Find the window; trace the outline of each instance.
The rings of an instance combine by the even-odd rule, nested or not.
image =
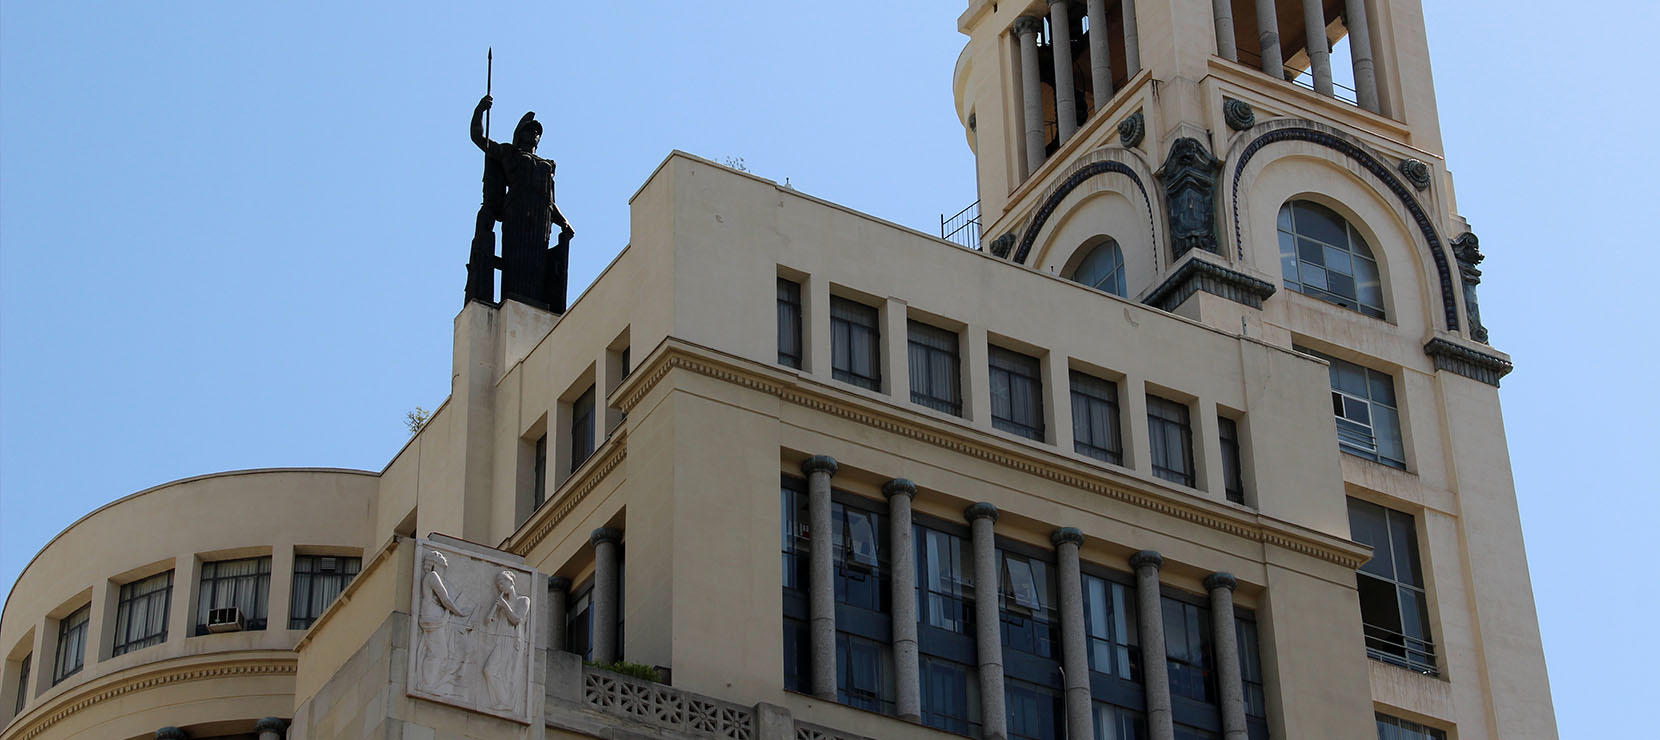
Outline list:
[[[1378,736],[1378,740],[1447,740],[1445,732],[1413,722],[1378,713],[1375,716]]]
[[[1236,637],[1240,658],[1245,711],[1249,719],[1266,722],[1266,700],[1264,681],[1256,623],[1250,619],[1235,618]],[[1253,727],[1253,738],[1256,733]]]
[[[1299,346],[1294,346],[1295,350],[1327,360],[1330,364],[1331,393],[1340,449],[1344,452],[1405,470],[1405,455],[1393,379],[1389,374],[1374,370]]]
[[[876,308],[838,297],[831,297],[832,371],[833,379],[875,391],[880,391],[880,344],[879,313]]]
[[[920,605],[923,611],[921,622],[928,626],[967,635],[972,613],[971,603],[974,591],[972,564],[973,560],[969,543],[963,538],[932,529],[919,527],[915,539],[919,550],[917,560],[924,599]]]
[[[112,655],[118,656],[134,650],[165,642],[173,587],[173,570],[121,585],[119,592]]]
[[[889,610],[890,589],[885,585],[888,581],[888,555],[886,543],[877,533],[884,531],[882,517],[873,512],[845,505],[840,502],[832,502],[832,540],[835,548],[833,562],[837,603],[884,614]]]
[[[271,570],[271,556],[209,562],[203,562],[198,599],[197,635],[208,634],[207,626],[209,614],[214,609],[235,607],[240,610],[245,630],[263,630],[266,626],[268,590]]]
[[[289,629],[308,629],[322,613],[338,596],[360,571],[362,558],[307,555],[296,555],[294,559],[294,572],[290,610]]]
[[[1195,477],[1192,450],[1189,410],[1186,405],[1149,394],[1146,398],[1152,468],[1155,476],[1168,481],[1191,487],[1195,485]]]
[[[920,662],[922,705],[922,723],[928,726],[964,735],[976,735],[980,724],[979,690],[978,682],[969,679],[975,670],[968,666],[929,656],[922,656]]]
[[[631,359],[631,346],[625,346],[620,350],[619,357],[619,382],[629,376],[632,370]]]
[[[1009,551],[998,550],[1001,562],[1000,607],[1002,639],[1005,648],[1045,658],[1059,659],[1058,616],[1056,612],[1054,569],[1044,561]]]
[[[54,686],[83,668],[85,653],[85,641],[90,612],[90,604],[86,604],[60,620],[52,682]]]
[[[1413,516],[1354,498],[1348,498],[1348,507],[1353,539],[1374,548],[1373,556],[1357,572],[1357,578],[1366,648],[1371,658],[1431,675],[1437,673],[1436,658],[1429,630],[1429,617]]]
[[[32,664],[32,653],[23,657],[20,664],[14,710],[14,715],[21,713],[29,696],[29,682]]]
[[[1327,207],[1308,201],[1297,200],[1287,203],[1279,210],[1278,233],[1284,281],[1288,288],[1376,318],[1384,318],[1383,296],[1377,263],[1365,241],[1345,219]]]
[[[954,415],[961,415],[961,402],[958,334],[912,320],[909,324],[908,353],[911,402]]]
[[[566,612],[567,630],[567,651],[581,656],[586,660],[592,658],[592,619],[593,583],[591,577],[586,583],[575,590],[568,603]]]
[[[782,278],[777,278],[777,321],[778,363],[785,366],[798,369],[802,367],[802,328],[801,287],[799,283]]]
[[[1089,663],[1092,671],[1124,680],[1140,681],[1140,655],[1135,638],[1135,615],[1132,589],[1124,584],[1085,574],[1083,578],[1086,635]]]
[[[570,471],[574,473],[593,452],[595,444],[594,433],[594,412],[595,394],[594,387],[592,385],[572,402],[570,437],[571,442]]]
[[[1161,600],[1164,625],[1170,688],[1174,695],[1213,705],[1218,700],[1212,655],[1212,638],[1210,628],[1210,609],[1164,596]]]
[[[1016,680],[1009,680],[1005,687],[1008,736],[1012,740],[1058,740],[1064,736],[1063,722],[1064,711],[1060,694],[1051,688]]]
[[[893,677],[890,668],[892,662],[890,645],[839,631],[836,637],[837,683],[837,699],[839,703],[872,711],[892,713],[894,697]]]
[[[1232,419],[1218,416],[1218,424],[1226,500],[1241,504],[1245,503],[1241,467],[1241,457],[1237,423]]]
[[[1074,445],[1076,452],[1112,464],[1122,464],[1122,448],[1117,387],[1116,383],[1071,370],[1070,379]]]
[[[998,429],[1031,439],[1042,441],[1045,435],[1042,400],[1041,366],[1037,358],[991,345],[989,349],[990,391],[993,426]]]
[[[1122,251],[1116,242],[1110,239],[1103,243],[1094,247],[1075,268],[1071,277],[1072,281],[1119,296],[1126,296],[1126,281]]]
[[[544,433],[537,440],[535,444],[533,471],[533,503],[532,510],[538,509],[546,501],[547,453],[547,437]]]
[[[1093,712],[1094,740],[1143,740],[1149,736],[1144,715],[1141,713],[1096,700],[1092,705]]]

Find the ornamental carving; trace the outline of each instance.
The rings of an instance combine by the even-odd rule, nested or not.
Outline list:
[[[1164,183],[1173,259],[1193,249],[1219,253],[1213,208],[1216,177],[1222,163],[1207,151],[1203,143],[1190,137],[1176,139],[1163,166],[1155,175]]]
[[[1244,131],[1254,126],[1256,122],[1252,106],[1244,101],[1230,98],[1224,100],[1223,109],[1225,123],[1232,129],[1236,131]]]
[[[1481,321],[1476,287],[1481,283],[1482,272],[1476,267],[1484,258],[1479,249],[1479,238],[1471,232],[1466,232],[1452,240],[1451,244],[1459,270],[1471,338],[1482,343],[1488,343],[1488,333]]]
[[[1145,135],[1145,121],[1143,113],[1139,110],[1121,121],[1117,126],[1122,146],[1126,148],[1134,148],[1141,144]]]
[[[1424,162],[1414,158],[1409,158],[1402,161],[1398,167],[1399,170],[1412,186],[1419,191],[1425,191],[1431,184],[1431,176],[1429,166]]]
[[[534,638],[541,626],[535,623],[536,574],[511,560],[453,547],[439,541],[418,541],[411,607],[412,618],[407,693],[412,696],[487,713],[526,724],[530,722],[530,693]]]
[[[993,240],[990,244],[990,252],[994,257],[1001,258],[1007,258],[1015,242],[1015,235],[1011,232],[1002,235]]]

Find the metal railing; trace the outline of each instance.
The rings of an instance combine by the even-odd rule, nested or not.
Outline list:
[[[1310,90],[1315,90],[1313,75],[1311,69],[1299,69],[1282,64],[1283,76],[1287,81]],[[1337,83],[1334,79],[1333,83],[1334,93],[1332,97],[1347,103],[1358,106],[1358,92],[1353,88]],[[1253,69],[1261,73],[1261,55],[1239,48],[1238,53],[1241,64],[1248,64]]]
[[[981,229],[979,203],[976,201],[950,217],[940,214],[940,232],[941,238],[958,244],[972,250],[980,250]]]
[[[1367,653],[1370,658],[1418,672],[1425,675],[1438,675],[1434,643],[1409,636],[1381,627],[1369,624],[1363,624],[1364,637]]]

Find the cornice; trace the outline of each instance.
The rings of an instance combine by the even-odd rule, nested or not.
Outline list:
[[[1437,370],[1446,370],[1496,387],[1500,386],[1500,380],[1514,369],[1513,363],[1507,359],[1486,353],[1443,338],[1437,337],[1429,341],[1424,348],[1425,353],[1432,358]]]
[[[137,691],[176,684],[206,680],[218,680],[246,676],[294,676],[297,671],[297,657],[275,657],[271,658],[232,658],[171,668],[152,670],[127,678],[117,674],[62,695],[46,706],[36,710],[37,717],[24,725],[11,737],[17,740],[30,740],[68,716],[103,702]]]
[[[682,370],[774,396],[781,400],[1069,486],[1252,541],[1269,544],[1349,568],[1357,568],[1371,556],[1369,549],[1346,540],[1262,515],[1235,512],[1182,493],[1133,489],[1078,463],[1010,441],[982,436],[973,431],[953,429],[934,419],[894,408],[881,408],[868,399],[830,389],[809,378],[669,337],[662,342],[617,395],[619,408],[627,414],[672,371]]]
[[[627,430],[619,427],[588,462],[579,469],[577,475],[568,480],[511,536],[502,543],[501,549],[524,557],[559,525],[627,456]],[[667,373],[667,369],[650,368],[657,376],[652,385]],[[633,405],[624,407],[626,413]]]
[[[1173,311],[1196,292],[1205,292],[1220,296],[1252,308],[1260,309],[1264,300],[1277,291],[1273,284],[1202,258],[1199,250],[1193,250],[1190,257],[1145,298],[1144,303],[1166,311]]]

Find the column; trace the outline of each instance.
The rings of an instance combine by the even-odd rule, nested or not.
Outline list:
[[[916,485],[907,479],[893,479],[881,488],[889,503],[889,536],[891,595],[892,647],[894,656],[896,687],[896,712],[901,720],[920,723],[921,702],[915,555],[911,511]]]
[[[1022,93],[1027,165],[1025,175],[1029,176],[1041,166],[1045,158],[1045,142],[1038,55],[1037,50],[1037,35],[1042,25],[1042,20],[1034,16],[1020,16],[1012,26],[1019,39],[1022,74]]]
[[[1142,550],[1131,557],[1130,564],[1135,571],[1137,579],[1137,607],[1148,724],[1151,740],[1174,740],[1172,702],[1168,678],[1168,669],[1159,579],[1159,571],[1164,560],[1156,551]]]
[[[1363,109],[1376,113],[1381,113],[1378,94],[1365,0],[1346,0],[1345,21],[1349,34],[1350,46],[1358,103]]]
[[[1261,69],[1266,73],[1278,79],[1284,79],[1285,74],[1278,32],[1278,23],[1275,0],[1256,0],[1256,10],[1261,56]]]
[[[188,740],[188,735],[181,729],[177,727],[167,726],[158,729],[155,733],[155,740]]]
[[[1329,44],[1325,31],[1326,26],[1322,0],[1303,0],[1305,31],[1315,90],[1320,94],[1330,96],[1334,95]]]
[[[1245,713],[1242,676],[1233,609],[1233,592],[1237,585],[1236,579],[1229,573],[1214,573],[1205,579],[1203,584],[1209,593],[1213,632],[1213,646],[1215,652],[1224,740],[1247,740],[1248,732]]]
[[[1139,55],[1139,39],[1136,14],[1135,0],[1122,0],[1122,9],[1127,78],[1133,77],[1141,71],[1141,65]]]
[[[254,728],[259,740],[283,740],[288,724],[286,720],[274,717],[268,717],[259,719]]]
[[[1055,94],[1058,124],[1058,142],[1063,145],[1076,130],[1077,112],[1075,98],[1068,0],[1049,0],[1050,20],[1052,35],[1052,50],[1055,72]]]
[[[998,512],[991,503],[979,502],[965,509],[965,517],[971,525],[975,591],[975,607],[976,649],[981,693],[982,735],[983,740],[1007,740],[1006,702],[1000,629],[999,571],[995,546],[994,525]]]
[[[833,457],[819,455],[802,462],[802,471],[808,476],[810,557],[809,566],[809,592],[811,692],[820,698],[832,702],[836,700],[837,688],[835,657],[835,639],[836,635],[831,507],[831,478],[839,468]]]
[[[1060,612],[1065,711],[1068,738],[1085,739],[1093,737],[1092,706],[1079,552],[1084,537],[1078,529],[1068,527],[1055,530],[1050,537],[1056,549]]]
[[[549,596],[550,606],[549,610],[551,626],[548,646],[550,650],[563,651],[568,648],[568,599],[571,579],[561,576],[552,576],[549,580]]]
[[[592,652],[594,663],[609,664],[619,659],[619,647],[616,643],[617,605],[618,601],[618,565],[617,548],[622,539],[622,530],[602,526],[591,533],[591,539],[595,552],[595,568],[592,604]]]
[[[1212,0],[1215,31],[1217,39],[1217,49],[1218,55],[1230,61],[1237,62],[1238,57],[1232,13],[1231,0]]]
[[[1089,40],[1092,77],[1092,89],[1097,110],[1104,108],[1114,93],[1111,67],[1110,40],[1106,31],[1108,26],[1106,8],[1106,0],[1088,0],[1086,13],[1092,27],[1088,34]]]

